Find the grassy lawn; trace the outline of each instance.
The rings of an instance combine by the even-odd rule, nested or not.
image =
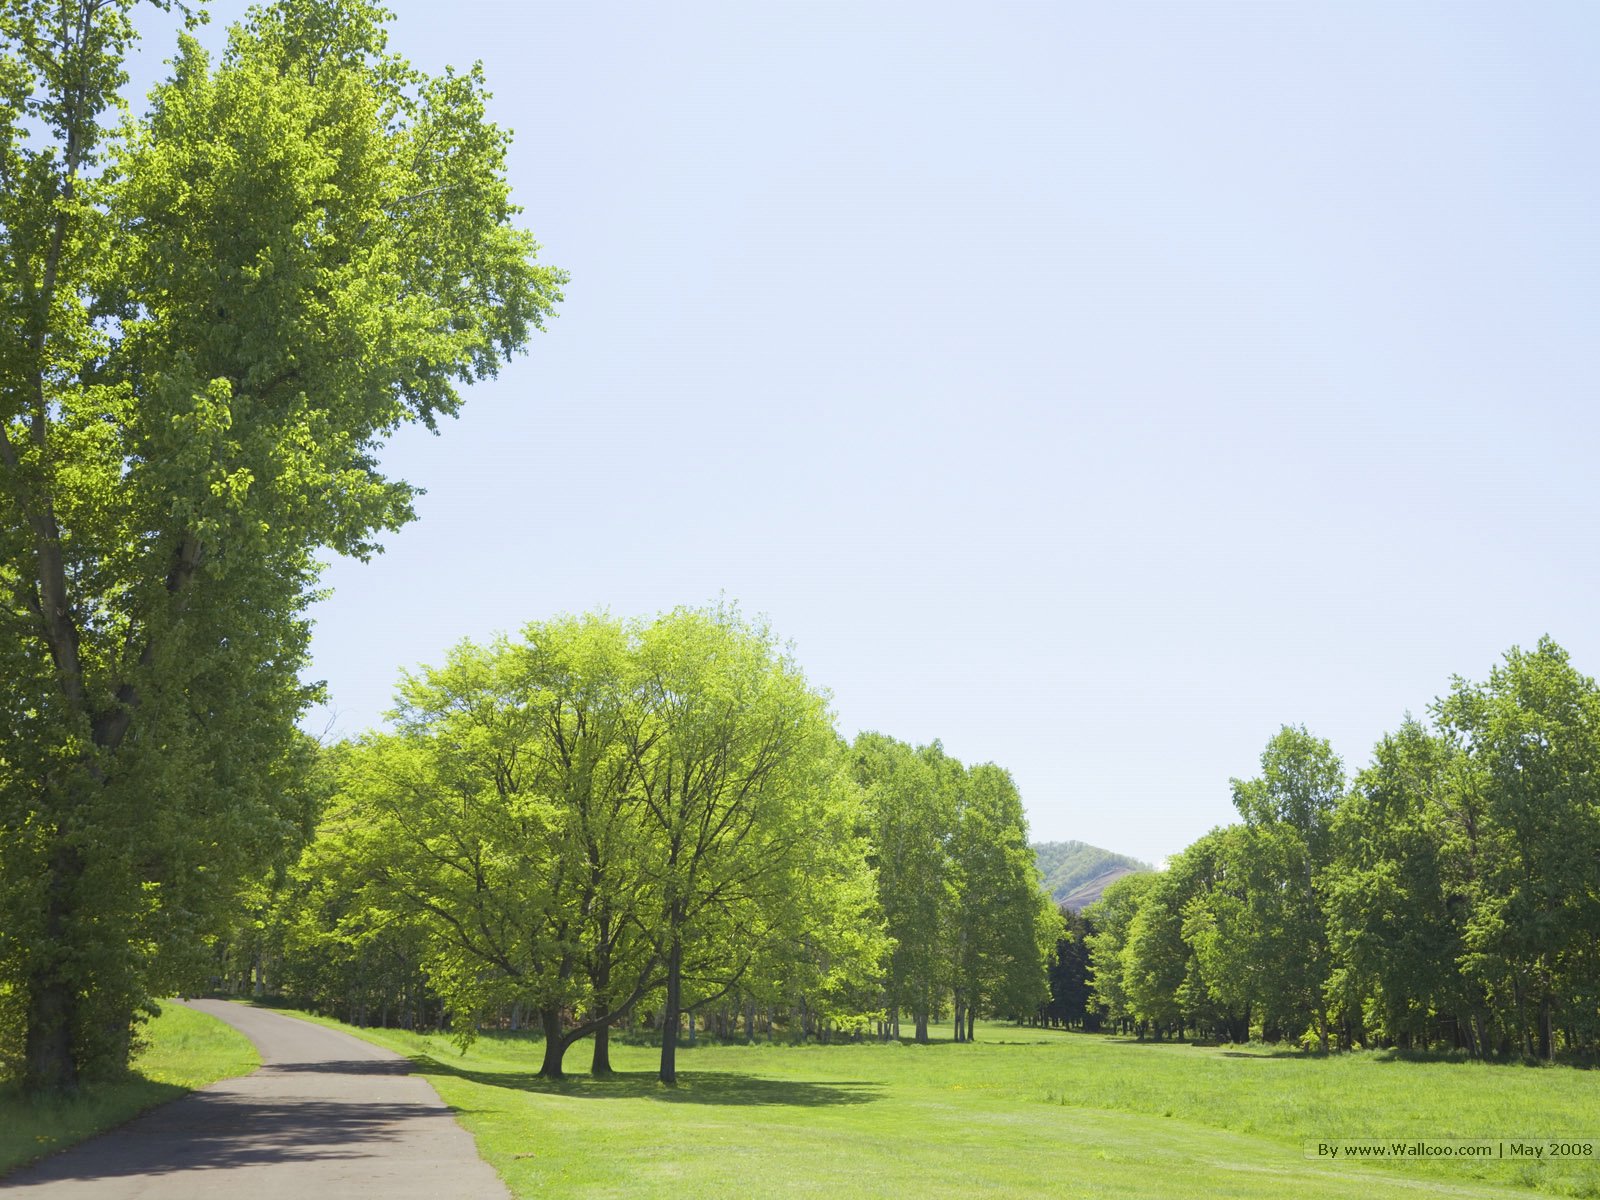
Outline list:
[[[71,1101],[30,1101],[20,1096],[15,1085],[0,1085],[0,1173],[125,1122],[145,1109],[172,1099],[217,1080],[245,1074],[259,1066],[259,1056],[244,1036],[210,1016],[176,1005],[167,1005],[145,1028],[146,1049],[136,1059],[132,1076],[124,1081],[95,1086]]]
[[[518,1196],[896,1196],[1209,1197],[1471,1197],[1544,1194],[1600,1196],[1600,1166],[1589,1163],[1409,1162],[1383,1166],[1320,1162],[1306,1153],[1306,1142],[1334,1138],[1600,1137],[1600,1075],[1577,1070],[1395,1061],[1375,1052],[1323,1059],[1263,1051],[1164,1045],[990,1026],[975,1045],[701,1046],[680,1051],[680,1086],[674,1091],[655,1084],[653,1049],[613,1045],[617,1078],[596,1081],[583,1073],[556,1085],[538,1080],[539,1044],[532,1037],[485,1037],[464,1057],[444,1038],[391,1031],[351,1031],[413,1057]],[[588,1046],[569,1054],[568,1067],[586,1067]]]

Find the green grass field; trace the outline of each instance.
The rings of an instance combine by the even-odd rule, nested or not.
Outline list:
[[[0,1085],[0,1174],[26,1162],[123,1123],[144,1110],[217,1080],[250,1073],[261,1060],[246,1037],[212,1017],[177,1005],[167,1005],[145,1028],[146,1049],[137,1057],[130,1079],[88,1088],[76,1099],[32,1101],[22,1098],[14,1084]]]
[[[653,1080],[654,1050],[615,1045],[616,1079],[540,1082],[538,1041],[516,1036],[483,1038],[463,1058],[446,1038],[363,1030],[360,1035],[413,1057],[519,1197],[869,1196],[1238,1197],[1284,1198],[1465,1197],[1548,1194],[1600,1197],[1600,1167],[1594,1163],[1412,1162],[1381,1166],[1318,1162],[1305,1143],[1326,1138],[1600,1137],[1600,1075],[1572,1069],[1397,1061],[1376,1053],[1319,1058],[1254,1049],[1202,1048],[990,1026],[975,1045],[701,1046],[680,1051],[680,1087],[666,1090]],[[569,1067],[586,1067],[586,1043],[569,1055]]]

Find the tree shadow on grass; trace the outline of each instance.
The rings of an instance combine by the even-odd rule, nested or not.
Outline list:
[[[420,1073],[446,1075],[487,1086],[569,1098],[603,1100],[640,1099],[669,1103],[726,1106],[780,1106],[817,1107],[871,1103],[880,1098],[881,1087],[862,1081],[820,1081],[784,1080],[727,1072],[693,1071],[680,1073],[677,1087],[662,1086],[654,1072],[617,1072],[608,1076],[574,1075],[550,1081],[530,1072],[497,1072],[472,1070],[419,1054],[413,1058]]]
[[[1204,1039],[1179,1038],[1158,1039],[1109,1034],[1104,1035],[1094,1034],[1089,1036],[1101,1038],[1106,1043],[1129,1048],[1151,1048],[1208,1050],[1217,1052],[1220,1057],[1245,1059],[1276,1060],[1287,1059],[1308,1060],[1330,1056],[1318,1051],[1306,1051],[1296,1046],[1249,1043],[1220,1042]]]
[[[1376,1049],[1367,1053],[1371,1062],[1394,1063],[1477,1066],[1489,1065],[1510,1068],[1518,1067],[1540,1070],[1562,1067],[1578,1070],[1595,1070],[1597,1061],[1574,1056],[1558,1058],[1554,1064],[1535,1058],[1518,1055],[1474,1058],[1465,1051],[1425,1050],[1391,1047]]]
[[[1324,1060],[1333,1057],[1332,1053],[1306,1051],[1295,1048],[1283,1048],[1279,1049],[1237,1050],[1220,1050],[1221,1057],[1262,1061],[1281,1060],[1292,1060],[1305,1061]]]
[[[1281,1048],[1221,1051],[1221,1057],[1261,1060],[1333,1061],[1355,1057],[1361,1061],[1385,1064],[1391,1063],[1474,1066],[1489,1065],[1542,1069],[1551,1065],[1538,1060],[1517,1057],[1476,1059],[1462,1051],[1412,1050],[1397,1048],[1381,1048],[1368,1051],[1308,1051],[1290,1047]],[[1581,1069],[1594,1069],[1594,1063],[1579,1061],[1564,1061],[1555,1065]]]

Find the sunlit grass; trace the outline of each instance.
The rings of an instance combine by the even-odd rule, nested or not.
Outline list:
[[[220,1079],[246,1074],[258,1067],[260,1059],[246,1037],[209,1015],[176,1005],[167,1005],[145,1028],[146,1049],[137,1057],[132,1074],[126,1080],[87,1087],[76,1098],[31,1100],[21,1096],[16,1084],[0,1084],[0,1173],[127,1121],[143,1110]]]
[[[1328,1058],[1126,1041],[991,1025],[974,1045],[699,1046],[680,1050],[680,1087],[666,1090],[654,1081],[655,1052],[647,1047],[613,1045],[614,1079],[578,1075],[555,1085],[535,1078],[541,1048],[535,1036],[485,1037],[463,1057],[446,1037],[366,1030],[361,1035],[414,1057],[518,1196],[854,1196],[1274,1197],[1484,1196],[1545,1193],[1600,1197],[1600,1169],[1591,1163],[1404,1163],[1380,1168],[1319,1162],[1305,1154],[1305,1143],[1325,1138],[1600,1137],[1600,1075],[1578,1070],[1396,1061],[1371,1053]],[[586,1044],[569,1054],[569,1068],[586,1067]]]

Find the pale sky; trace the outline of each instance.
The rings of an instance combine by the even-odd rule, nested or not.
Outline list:
[[[335,563],[316,615],[314,670],[333,698],[306,726],[352,735],[380,721],[401,667],[439,660],[448,645],[570,610],[636,615],[728,596],[790,638],[812,681],[831,690],[842,732],[873,729],[1013,771],[1037,839],[1075,838],[1156,860],[1233,817],[1228,778],[1255,773],[1260,749],[1282,723],[1304,723],[1359,768],[1377,737],[1463,676],[1482,678],[1505,649],[1551,633],[1587,672],[1600,671],[1595,463],[1600,445],[1600,148],[1600,9],[1591,3],[909,4],[517,4],[399,2],[392,44],[427,70],[483,59],[498,121],[516,132],[510,179],[545,259],[573,275],[559,319],[435,437],[408,431],[385,454],[389,470],[428,489],[419,516],[373,564]],[[153,59],[172,44],[147,10]],[[240,5],[217,4],[209,44]]]

